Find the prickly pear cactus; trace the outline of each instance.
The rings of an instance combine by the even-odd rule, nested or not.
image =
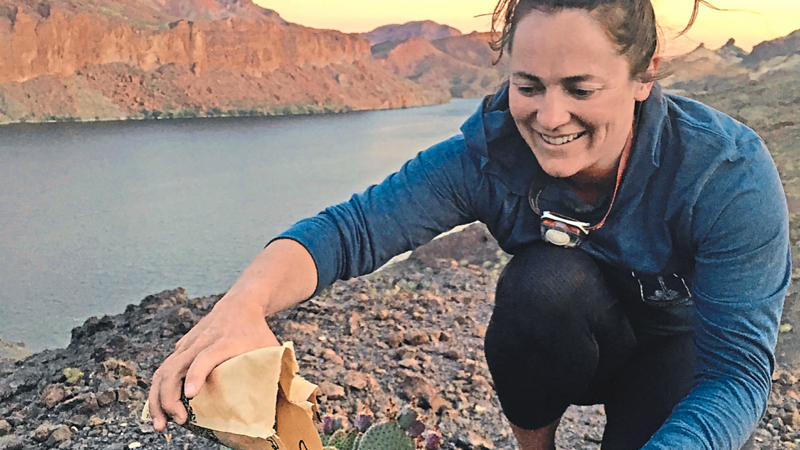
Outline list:
[[[357,446],[356,442],[360,434],[359,431],[354,429],[355,430],[350,430],[347,434],[345,439],[337,446],[336,444],[337,450],[357,450]]]
[[[357,450],[414,450],[415,446],[413,440],[399,427],[395,423],[385,422],[371,426],[361,439]]]
[[[397,417],[397,424],[404,430],[409,430],[412,425],[418,418],[418,413],[411,406],[406,406],[402,408]]]
[[[326,445],[330,447],[335,447],[341,450],[341,447],[346,440],[347,440],[348,434],[344,429],[339,429],[334,432],[330,437]]]
[[[421,435],[425,431],[425,427],[424,423],[419,420],[415,420],[411,425],[407,431],[410,437],[415,439]]]
[[[439,450],[441,445],[441,434],[436,426],[432,431],[428,432],[425,438],[425,450]]]
[[[333,428],[333,424],[334,420],[333,416],[329,415],[325,415],[322,419],[322,431],[324,435],[330,435],[335,431]]]
[[[358,413],[354,422],[354,426],[362,433],[367,431],[372,425],[374,421],[374,413],[370,409],[369,402],[365,402],[363,406],[360,408],[360,412]]]

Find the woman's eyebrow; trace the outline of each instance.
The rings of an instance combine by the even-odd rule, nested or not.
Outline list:
[[[568,84],[572,85],[584,82],[595,81],[599,79],[596,76],[588,74],[583,75],[578,75],[566,77],[560,81],[564,84]],[[517,77],[525,79],[529,81],[541,83],[541,78],[526,72],[518,71],[512,74],[513,77]]]
[[[512,74],[513,77],[517,77],[525,79],[529,81],[540,83],[541,83],[541,81],[538,77],[528,73],[520,71],[517,71]]]
[[[576,84],[584,82],[592,81],[596,81],[598,79],[595,75],[580,75],[567,77],[562,79],[562,82],[566,84]]]

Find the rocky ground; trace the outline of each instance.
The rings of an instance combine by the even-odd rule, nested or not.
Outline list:
[[[427,426],[439,425],[449,449],[512,449],[516,447],[493,391],[483,352],[483,339],[492,308],[494,283],[507,258],[482,226],[474,226],[419,248],[409,259],[370,276],[336,284],[321,295],[268,321],[281,339],[295,342],[302,375],[322,388],[321,405],[325,411],[340,411],[352,415],[357,405],[368,399],[378,415],[391,404],[404,405],[413,397],[425,411]],[[176,340],[213,307],[219,296],[189,299],[181,288],[145,298],[139,305],[130,305],[123,314],[91,319],[73,331],[71,343],[66,349],[48,350],[16,362],[0,362],[0,450],[39,448],[87,449],[218,449],[217,445],[172,424],[166,433],[155,433],[151,425],[139,420],[153,371],[170,352]],[[785,368],[776,372],[768,412],[757,431],[754,448],[789,449],[800,443],[799,383],[797,377]],[[601,406],[570,409],[557,436],[560,449],[598,449],[605,417]]]

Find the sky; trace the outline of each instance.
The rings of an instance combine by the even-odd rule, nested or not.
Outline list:
[[[341,30],[347,32],[366,32],[383,25],[418,20],[430,20],[455,27],[465,33],[473,31],[488,31],[491,22],[489,15],[495,6],[496,0],[253,0],[259,5],[276,11],[286,20],[311,27]],[[677,40],[671,39],[687,22],[691,12],[692,0],[654,0],[657,16],[668,41],[666,51],[670,53],[692,48],[703,42],[709,48],[719,48],[731,37],[735,38],[738,45],[748,51],[756,44],[766,40],[784,36],[800,28],[800,0],[711,0],[719,8],[747,10],[751,12],[719,12],[703,7],[696,24],[687,37]]]

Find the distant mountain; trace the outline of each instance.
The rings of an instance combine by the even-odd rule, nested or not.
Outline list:
[[[784,37],[760,43],[754,47],[750,54],[744,57],[744,63],[749,67],[755,67],[774,58],[787,57],[800,53],[800,30],[797,30]]]
[[[372,47],[372,53],[388,70],[398,76],[403,77],[430,89],[447,89],[453,97],[470,98],[481,97],[495,91],[502,82],[504,71],[502,66],[496,67],[492,64],[496,53],[489,47],[489,33],[474,33],[467,35],[463,35],[430,41],[422,37],[415,37],[402,41],[386,42]]]
[[[247,0],[0,0],[0,123],[18,121],[73,120],[275,114],[407,107],[448,101],[447,90],[433,90],[394,76],[371,56],[369,41],[360,35],[308,28],[283,21],[276,12],[264,9]]]
[[[393,24],[380,27],[370,32],[362,34],[374,45],[392,41],[403,41],[415,37],[422,37],[430,41],[445,38],[462,35],[461,31],[452,27],[427,20],[428,21],[420,21],[410,22],[403,24]]]
[[[673,74],[661,83],[666,87],[671,87],[682,82],[681,88],[686,88],[688,83],[693,83],[691,91],[699,88],[695,85],[710,77],[729,77],[747,73],[747,69],[741,65],[742,58],[737,53],[731,39],[729,44],[715,51],[701,44],[690,53],[680,56],[666,63],[668,70]]]
[[[784,37],[759,44],[749,54],[735,45],[735,41],[731,39],[722,47],[716,50],[708,49],[702,44],[691,52],[666,62],[667,66],[673,75],[661,82],[667,88],[695,93],[718,91],[737,88],[771,74],[783,71],[793,72],[796,77],[800,68],[800,29]]]
[[[732,60],[737,59],[741,60],[747,56],[747,52],[746,52],[735,44],[735,39],[732,38],[727,41],[725,45],[717,50],[716,51],[717,54],[727,60]]]
[[[491,67],[498,53],[491,49],[489,43],[492,39],[492,33],[485,33],[473,32],[469,34],[435,40],[431,42],[437,49],[455,58],[473,65],[486,68]]]
[[[257,19],[268,18],[280,22],[284,22],[275,11],[262,8],[249,0],[97,0],[93,1],[71,0],[0,0],[0,16],[12,17],[19,12],[38,15],[44,18],[48,17],[52,8],[73,15],[84,13],[127,24],[135,29],[163,29],[168,28],[169,23],[179,19],[196,20],[217,20],[233,17]]]

